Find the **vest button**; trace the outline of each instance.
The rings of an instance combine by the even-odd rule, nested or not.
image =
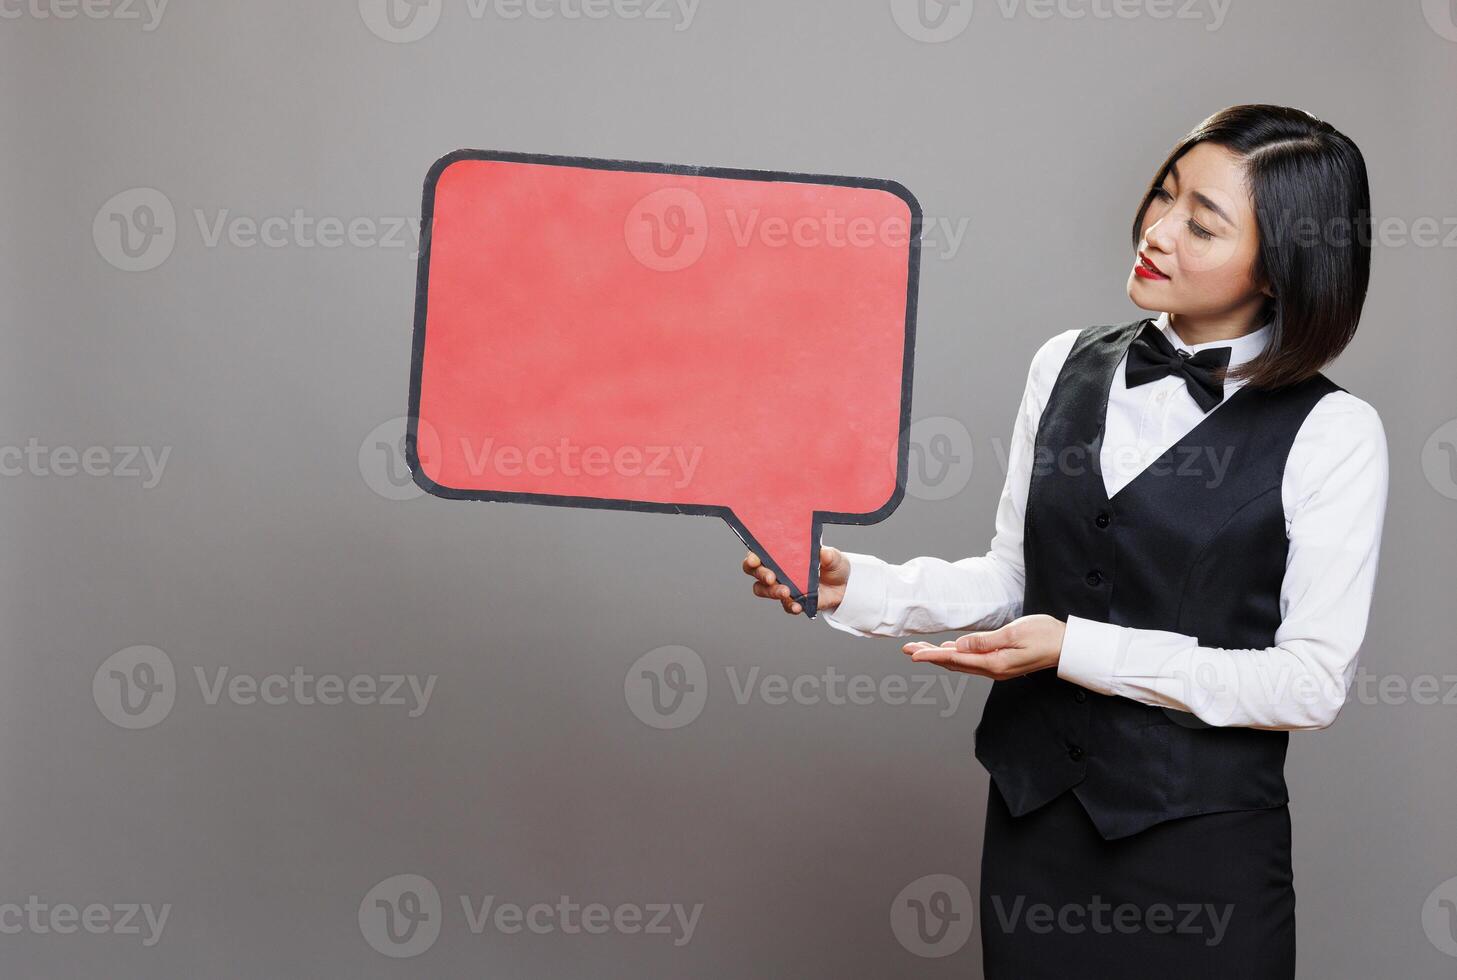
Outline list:
[[[1069,747],[1068,752],[1069,758],[1074,761],[1079,761],[1083,758],[1084,752],[1078,745],[1073,745]]]
[[[1107,528],[1111,522],[1111,516],[1106,512],[1099,512],[1095,518],[1094,523],[1099,528]]]
[[[1100,585],[1103,580],[1103,576],[1101,572],[1095,569],[1087,573],[1085,580],[1089,586],[1096,587]]]
[[[1079,703],[1084,703],[1087,699],[1087,695],[1085,690],[1081,688],[1077,688],[1074,692],[1074,700]]]

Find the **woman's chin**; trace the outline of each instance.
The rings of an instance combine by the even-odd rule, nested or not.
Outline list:
[[[1128,297],[1137,306],[1145,310],[1167,311],[1169,307],[1170,297],[1153,286],[1167,284],[1167,279],[1151,285],[1136,274],[1130,274],[1126,288]]]

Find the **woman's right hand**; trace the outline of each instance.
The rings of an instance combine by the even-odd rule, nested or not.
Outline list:
[[[843,599],[851,568],[850,562],[837,548],[821,545],[817,611],[828,612],[836,609]],[[755,579],[752,589],[755,596],[780,601],[786,613],[798,615],[803,611],[800,603],[793,600],[788,586],[777,582],[774,572],[763,564],[759,556],[749,551],[743,562],[743,571]]]

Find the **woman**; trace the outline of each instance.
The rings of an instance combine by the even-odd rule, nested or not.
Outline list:
[[[1182,139],[1160,168],[1135,217],[1128,297],[1157,317],[1060,333],[1041,346],[1029,370],[989,553],[953,562],[925,556],[897,565],[824,546],[818,604],[833,627],[865,637],[972,629],[954,642],[905,644],[910,659],[995,680],[975,737],[975,754],[991,774],[981,871],[980,912],[986,977],[1294,977],[1295,931],[1288,796],[1282,772],[1289,731],[1328,727],[1344,702],[1367,623],[1387,494],[1386,442],[1378,413],[1319,372],[1351,342],[1359,319],[1369,276],[1369,189],[1360,150],[1333,127],[1297,109],[1252,104],[1220,111]],[[801,612],[789,591],[752,553],[743,562],[756,594]]]

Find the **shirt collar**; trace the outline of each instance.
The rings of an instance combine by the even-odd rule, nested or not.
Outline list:
[[[1233,368],[1251,360],[1262,352],[1268,343],[1272,332],[1272,325],[1267,323],[1253,332],[1235,338],[1211,341],[1197,344],[1186,344],[1177,334],[1171,326],[1169,313],[1164,312],[1154,321],[1155,325],[1165,336],[1175,348],[1188,351],[1192,354],[1208,348],[1228,346],[1232,349],[1229,367]],[[1226,387],[1240,383],[1233,379],[1226,382]]]

